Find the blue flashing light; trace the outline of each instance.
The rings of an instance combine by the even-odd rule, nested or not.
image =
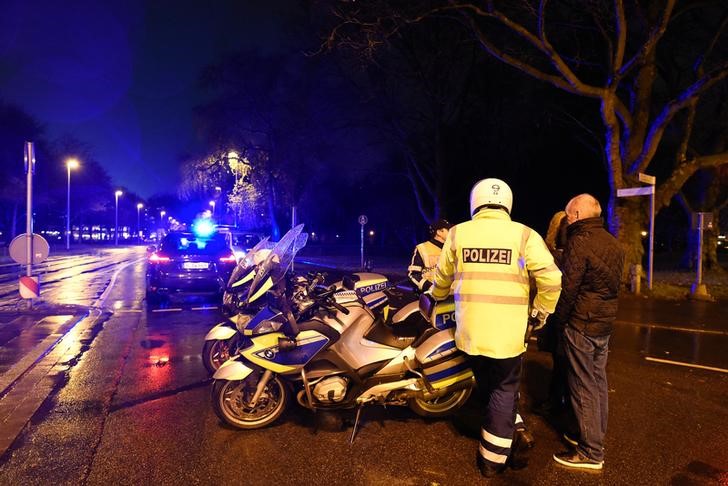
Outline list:
[[[193,231],[197,237],[204,238],[208,237],[214,233],[216,228],[214,222],[209,219],[199,219],[194,222],[193,227]]]

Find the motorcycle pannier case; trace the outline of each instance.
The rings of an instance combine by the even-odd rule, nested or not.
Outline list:
[[[456,348],[454,337],[454,329],[450,328],[437,333],[431,336],[417,348],[415,355],[422,367],[425,375],[435,389],[447,387],[464,380],[469,380],[473,378],[473,374],[465,355]]]

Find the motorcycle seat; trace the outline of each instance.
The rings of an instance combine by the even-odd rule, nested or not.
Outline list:
[[[366,333],[364,337],[370,341],[399,349],[404,349],[410,345],[416,338],[418,334],[415,329],[409,326],[398,326],[394,328],[386,325],[380,318],[377,318]]]
[[[410,303],[418,300],[418,295],[413,292],[404,291],[398,287],[391,287],[384,290],[390,308],[395,309],[401,309]]]

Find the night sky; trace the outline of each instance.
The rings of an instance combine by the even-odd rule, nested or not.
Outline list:
[[[148,1],[101,2],[87,0],[67,2],[52,1],[0,0],[0,98],[20,107],[43,123],[50,139],[69,134],[91,145],[94,153],[116,184],[126,187],[144,197],[161,192],[174,192],[179,178],[179,160],[182,155],[202,149],[193,131],[191,118],[193,107],[204,100],[197,87],[202,68],[217,62],[227,54],[240,49],[253,49],[265,53],[273,52],[285,42],[285,34],[277,23],[280,9],[285,8],[286,1]]]

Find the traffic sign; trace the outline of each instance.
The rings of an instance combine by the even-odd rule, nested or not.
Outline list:
[[[652,185],[648,186],[622,189],[618,189],[617,194],[618,197],[626,197],[647,195],[654,194],[656,188]]]
[[[367,224],[368,223],[368,219],[366,215],[360,215],[358,219],[359,224],[362,225],[362,226]]]
[[[25,299],[38,298],[40,293],[40,289],[38,277],[26,276],[20,276],[19,288],[21,297]]]
[[[16,262],[22,265],[29,265],[27,254],[27,244],[29,239],[26,233],[14,237],[9,246],[9,253],[11,258]],[[32,264],[38,264],[46,260],[49,254],[49,244],[40,234],[33,234],[32,243],[32,248],[33,252],[32,259]]]

